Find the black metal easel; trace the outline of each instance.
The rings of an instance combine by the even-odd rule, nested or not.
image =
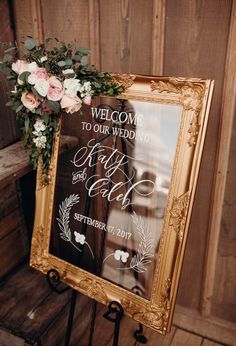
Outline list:
[[[111,301],[108,307],[108,311],[102,316],[107,320],[114,323],[114,329],[113,346],[118,346],[120,329],[120,323],[124,314],[124,311],[121,304],[115,301]],[[64,346],[69,346],[72,331],[74,314],[76,305],[76,301],[78,293],[76,290],[72,289],[72,293],[70,302],[70,306],[65,337]],[[54,269],[50,269],[47,274],[47,281],[52,290],[59,294],[63,293],[69,289],[69,286],[60,290],[58,286],[61,282],[59,273]],[[88,346],[92,346],[96,315],[97,307],[97,303],[94,299],[93,304],[92,321],[91,319],[89,341]],[[144,344],[147,342],[147,338],[143,334],[143,327],[139,322],[139,329],[135,331],[133,335],[136,340]],[[99,262],[96,265],[96,272],[100,273],[103,259],[105,239],[105,234],[103,234],[102,242],[100,250]],[[120,125],[117,121],[109,128],[109,133],[105,135],[95,143],[100,143],[112,135],[112,128],[115,126],[120,126],[124,129],[124,123]],[[121,138],[122,151],[126,156],[127,152],[126,143],[133,148],[133,143],[129,139]],[[91,197],[87,195],[85,206],[84,215],[89,215],[91,202],[90,201]],[[126,100],[118,99],[119,112],[123,112],[125,109],[125,104]],[[126,181],[129,174],[128,162],[124,166]],[[108,219],[109,202],[107,202],[105,213],[106,223]],[[82,226],[81,233],[86,235],[87,225],[85,222]],[[93,163],[97,162],[97,154],[93,156]],[[132,206],[128,205],[129,212],[132,212]],[[99,123],[104,122],[99,119],[94,119]],[[83,252],[79,254],[80,259],[83,257]],[[94,170],[96,169],[96,165],[92,165]],[[92,179],[90,185],[94,184]],[[93,171],[92,173],[93,177],[95,175]],[[110,105],[108,108],[113,109]],[[135,273],[136,278],[137,273]]]

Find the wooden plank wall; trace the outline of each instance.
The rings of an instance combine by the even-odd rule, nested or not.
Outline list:
[[[232,175],[236,168],[233,160],[235,149],[235,126],[232,138],[228,174],[221,227],[218,232],[220,245],[215,257],[215,265],[208,267],[215,282],[214,292],[207,288],[206,277],[209,273],[205,267],[206,263],[205,259],[211,256],[212,251],[209,245],[209,233],[214,237],[211,220],[213,195],[217,188],[215,184],[216,166],[219,149],[220,136],[229,136],[221,131],[223,121],[227,125],[228,114],[222,104],[223,87],[225,82],[225,71],[230,25],[235,18],[232,11],[234,0],[175,0],[76,0],[48,0],[15,0],[15,12],[18,40],[23,35],[35,35],[48,37],[53,36],[69,41],[76,41],[77,45],[91,47],[91,60],[104,70],[109,71],[192,77],[212,78],[216,81],[213,101],[198,185],[198,189],[187,246],[178,297],[178,304],[194,313],[200,313],[221,319],[225,322],[236,323],[235,304],[235,255],[233,229],[235,209],[235,199],[231,187],[235,180]],[[227,73],[236,65],[234,48],[231,55],[232,62]],[[204,301],[211,301],[206,310],[204,307]],[[214,243],[217,251],[218,237]],[[223,98],[230,104],[230,98]],[[233,43],[236,38],[234,33]],[[227,259],[223,256],[227,253]]]
[[[4,74],[0,72],[0,124],[1,122],[0,131],[0,149],[15,141],[19,138],[19,131],[16,124],[15,116],[9,107],[5,107],[8,100],[8,93],[10,90],[7,80]],[[0,43],[5,42],[14,42],[14,36],[12,28],[11,21],[7,0],[1,0],[0,3],[1,22],[0,25]],[[0,50],[1,57],[2,56],[4,48],[1,45]]]
[[[0,252],[1,256],[0,267],[0,281],[3,276],[21,262],[25,257],[28,250],[26,239],[26,230],[19,199],[19,185],[10,176],[8,183],[4,184],[0,173]],[[9,159],[9,155],[4,155],[9,145],[19,139],[20,135],[18,127],[15,118],[15,114],[6,104],[8,100],[8,94],[12,88],[9,84],[4,74],[0,72],[0,157],[0,172],[2,170],[6,171],[6,167],[10,165]],[[14,34],[12,26],[14,23],[12,22],[7,0],[0,0],[0,7],[1,18],[0,25],[0,43],[14,43]],[[1,57],[5,48],[1,45],[0,49]]]
[[[224,73],[231,8],[231,2],[227,1],[215,0],[206,2],[178,0],[179,1],[168,1],[166,11],[167,18],[166,22],[165,55],[164,71],[165,75],[195,76],[205,78],[211,78],[215,79],[215,87],[208,128],[206,138],[206,144],[204,149],[199,180],[191,224],[191,228],[188,240],[187,250],[185,256],[185,263],[178,295],[178,302],[183,305],[194,309],[198,309],[201,299],[201,291],[208,226],[209,222],[215,165],[220,120],[221,116],[221,99],[224,77]],[[195,244],[194,248],[191,244]]]

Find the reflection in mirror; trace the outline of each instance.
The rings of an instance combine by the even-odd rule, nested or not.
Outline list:
[[[146,299],[150,299],[159,242],[163,224],[180,124],[182,111],[181,106],[130,100],[120,100],[108,98],[97,98],[91,106],[84,109],[82,117],[74,116],[62,126],[62,133],[72,137],[78,137],[78,145],[68,150],[59,156],[56,180],[50,249],[51,254],[131,291],[140,294]]]

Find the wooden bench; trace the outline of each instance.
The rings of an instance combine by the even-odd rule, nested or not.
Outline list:
[[[27,183],[27,187],[22,189],[20,186],[20,179],[23,179],[32,172],[32,167],[29,161],[29,151],[24,148],[23,140],[18,142],[0,150],[0,254],[1,258],[0,265],[0,279],[24,259],[28,255],[29,251],[30,237],[33,229],[27,230],[26,226],[28,217],[31,221],[29,227],[32,228],[34,209],[34,196],[35,184],[34,179]],[[61,145],[61,152],[77,144],[79,140],[75,137],[67,136],[62,136]],[[22,203],[22,195],[26,195],[25,199],[24,203]],[[30,201],[26,200],[30,192]],[[27,212],[23,213],[23,208]]]

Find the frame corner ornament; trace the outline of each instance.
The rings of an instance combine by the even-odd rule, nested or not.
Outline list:
[[[146,303],[142,309],[138,308],[135,303],[128,299],[122,299],[121,304],[130,315],[134,319],[139,321],[145,325],[151,326],[154,329],[162,334],[166,333],[168,320],[169,316],[170,306],[170,298],[171,279],[169,278],[165,280],[162,288],[160,300],[158,304],[152,304]]]
[[[192,111],[193,114],[190,123],[188,131],[189,135],[189,138],[187,142],[190,147],[194,146],[196,144],[198,135],[200,128],[200,114],[202,106],[204,92],[205,90],[205,85],[203,81],[199,79],[194,80],[186,81],[182,78],[176,78],[170,77],[170,78],[163,80],[157,82],[153,80],[150,83],[150,87],[152,92],[157,91],[160,93],[169,94],[175,94],[178,98],[178,100],[183,107],[185,111]]]
[[[174,197],[172,205],[170,212],[170,220],[169,224],[172,229],[176,232],[179,242],[182,242],[184,234],[185,225],[187,217],[187,214],[190,197],[190,193],[188,190],[187,192],[178,197]]]
[[[132,74],[121,74],[111,73],[112,79],[115,83],[119,84],[124,86],[125,90],[132,86],[133,85],[136,78],[136,75]]]

